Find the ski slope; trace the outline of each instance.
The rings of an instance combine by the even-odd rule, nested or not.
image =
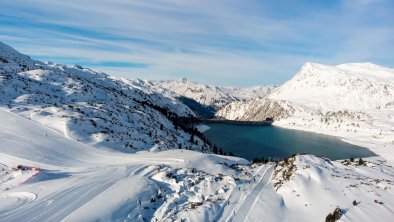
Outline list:
[[[13,190],[2,192],[0,196],[2,204],[8,207],[1,210],[0,221],[23,221],[27,218],[32,221],[59,221],[68,217],[73,221],[79,221],[86,217],[86,212],[94,210],[97,219],[103,218],[116,219],[125,215],[115,213],[118,209],[132,201],[135,195],[149,188],[149,182],[138,174],[138,169],[142,169],[147,164],[176,164],[184,160],[165,158],[153,158],[148,156],[134,157],[126,154],[109,152],[94,148],[71,139],[66,138],[59,133],[34,122],[23,118],[7,111],[0,110],[0,121],[2,125],[0,133],[1,148],[0,159],[1,163],[11,166],[19,164],[39,167],[43,170],[27,182]],[[103,200],[112,200],[106,202],[105,208],[97,211],[96,205],[103,205]],[[131,198],[112,198],[121,191],[118,197],[127,196]],[[89,220],[93,218],[88,214]],[[132,189],[124,189],[131,186]]]
[[[0,109],[0,121],[1,125],[0,136],[0,161],[2,168],[0,198],[0,221],[62,221],[93,221],[97,220],[120,221],[140,221],[152,219],[155,215],[153,207],[160,208],[149,201],[161,188],[171,190],[171,186],[166,187],[158,176],[163,168],[167,172],[175,169],[192,168],[213,174],[234,174],[234,170],[217,163],[247,163],[247,161],[233,157],[228,159],[214,155],[208,155],[191,151],[143,152],[132,154],[98,149],[63,136],[61,133],[28,119],[22,117],[5,110]],[[7,169],[20,165],[39,168],[39,171],[28,170],[3,173]],[[225,185],[231,188],[232,177],[226,177],[223,183],[218,182],[209,186],[214,191]],[[200,172],[198,177],[215,178],[205,173]],[[175,196],[169,192],[168,199]],[[194,174],[189,174],[189,178],[194,178]],[[198,214],[190,217],[200,218]],[[223,193],[225,197],[230,190]],[[162,217],[169,216],[163,213]],[[191,213],[187,211],[186,217]],[[178,213],[183,211],[179,209]]]
[[[257,201],[260,196],[264,192],[264,188],[269,182],[272,175],[274,169],[274,165],[268,165],[262,173],[262,175],[258,181],[254,186],[250,192],[242,202],[242,203],[238,210],[234,211],[234,216],[232,220],[233,221],[244,221],[244,220],[249,218],[251,209],[254,209],[256,201]]]
[[[274,165],[264,165],[253,177],[250,181],[245,181],[236,188],[234,190],[227,202],[228,203],[225,207],[222,214],[217,219],[224,222],[231,221],[243,221],[248,218],[251,209],[253,209],[256,201],[263,192],[266,185],[270,186],[269,182],[273,172]]]

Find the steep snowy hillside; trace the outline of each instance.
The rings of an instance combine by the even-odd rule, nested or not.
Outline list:
[[[227,105],[221,109],[216,113],[216,118],[221,118],[233,120],[263,120],[270,117],[274,117],[276,121],[277,120],[289,117],[293,110],[291,106],[287,101],[276,101],[265,99],[253,99],[246,101],[241,101],[233,102]]]
[[[272,86],[257,86],[245,88],[220,87],[209,85],[200,84],[189,80],[185,78],[179,80],[157,81],[150,81],[146,83],[151,85],[158,90],[172,94],[175,98],[181,96],[193,99],[198,102],[205,105],[218,109],[233,101],[244,101],[253,98],[262,98],[270,92],[274,87]]]
[[[384,157],[394,160],[394,136],[394,70],[369,63],[359,63],[345,64],[334,67],[320,64],[306,63],[293,78],[264,98],[245,102],[235,102],[231,103],[217,112],[217,117],[242,120],[260,120],[269,117],[273,117],[276,125],[285,127],[312,131],[344,137],[350,139],[355,143],[371,148],[378,153],[384,153]],[[380,149],[375,150],[376,146]]]
[[[7,45],[0,43],[0,106],[20,115],[49,126],[67,136],[97,147],[111,148],[127,152],[132,152],[149,149],[166,149],[179,148],[209,151],[210,147],[201,139],[197,136],[191,140],[193,130],[189,130],[185,126],[194,118],[194,114],[188,107],[171,97],[162,95],[151,89],[127,80],[114,78],[102,73],[96,72],[76,65],[71,67],[63,65],[33,61],[28,57],[17,52]]]

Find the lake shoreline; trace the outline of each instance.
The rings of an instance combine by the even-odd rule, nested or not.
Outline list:
[[[274,126],[256,126],[219,123],[208,123],[209,130],[204,131],[204,135],[214,144],[227,153],[232,153],[236,156],[251,160],[258,158],[263,158],[282,159],[298,153],[299,154],[305,153],[323,157],[333,160],[349,159],[350,157],[359,158],[374,157],[378,155],[366,147],[355,145],[344,141],[343,138],[310,132]]]

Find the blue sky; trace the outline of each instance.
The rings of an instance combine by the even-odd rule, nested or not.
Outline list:
[[[251,0],[198,0],[194,1],[176,0],[103,0],[97,1],[85,0],[52,1],[44,0],[14,0],[0,2],[0,40],[35,59],[52,61],[56,63],[77,64],[103,71],[116,76],[147,79],[174,79],[185,77],[204,83],[233,86],[245,86],[267,84],[279,85],[291,78],[305,62],[309,61],[333,65],[351,62],[370,62],[394,68],[394,1],[388,0]]]

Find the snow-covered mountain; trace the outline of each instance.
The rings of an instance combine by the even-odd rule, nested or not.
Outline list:
[[[246,119],[259,118],[259,116],[248,117],[244,115],[251,114],[240,111],[239,115],[231,111],[235,111],[244,104],[251,108],[255,108],[252,106],[262,106],[261,104],[268,101],[283,101],[292,103],[295,106],[302,107],[306,109],[324,112],[330,111],[334,112],[343,110],[354,111],[372,112],[378,110],[389,108],[394,106],[394,70],[382,67],[369,63],[359,63],[345,64],[334,67],[320,64],[307,63],[301,69],[292,79],[275,90],[262,100],[257,99],[253,101],[241,102],[235,102],[220,110],[217,115],[234,119]]]
[[[159,91],[164,92],[168,92],[175,97],[183,96],[184,97],[190,98],[202,104],[218,109],[226,105],[231,102],[236,101],[245,101],[254,98],[262,98],[270,92],[275,87],[271,86],[256,86],[244,88],[224,87],[214,86],[210,85],[206,85],[191,81],[185,78],[178,80],[156,81],[149,81],[149,84],[151,84]]]
[[[121,151],[130,152],[149,149],[170,149],[175,148],[194,149],[208,152],[211,148],[197,136],[191,142],[191,135],[180,123],[194,117],[194,113],[186,106],[173,97],[163,95],[134,81],[119,79],[77,65],[69,66],[35,61],[0,42],[0,106],[20,115],[51,127],[65,135],[91,145],[106,148],[110,147]]]
[[[257,99],[244,102],[233,102],[219,110],[216,115],[222,118],[244,120],[260,120],[272,116],[275,120],[274,124],[284,127],[306,130],[335,135],[347,138],[365,136],[379,143],[385,143],[384,147],[394,145],[394,70],[369,63],[355,63],[332,66],[310,63],[306,63],[293,78],[262,99]],[[385,152],[387,158],[394,158],[392,152]]]
[[[304,106],[318,110],[340,111],[345,109],[351,111],[365,111],[367,112],[386,108],[393,106],[394,96],[394,70],[369,63],[354,63],[339,65],[334,67],[325,65],[308,63],[301,68],[300,72],[276,91],[269,95],[268,98],[274,100],[282,100],[291,101],[294,105]]]

